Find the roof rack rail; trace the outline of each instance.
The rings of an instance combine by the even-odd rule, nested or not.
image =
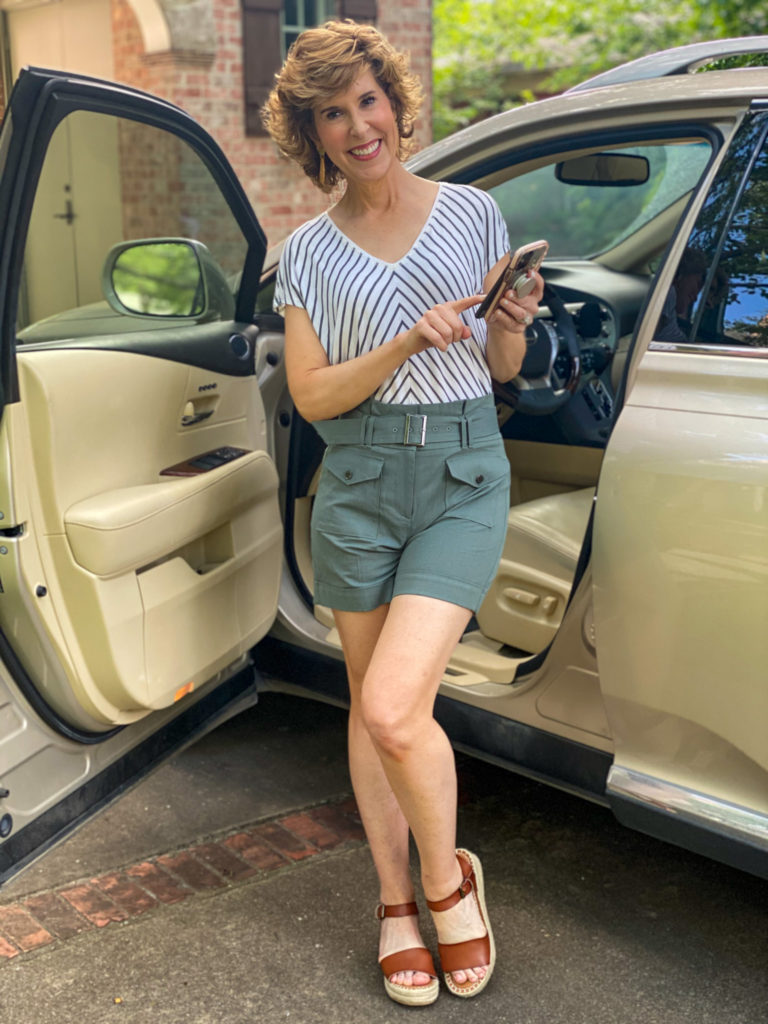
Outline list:
[[[720,59],[754,53],[768,53],[768,34],[727,39],[718,39],[690,44],[657,52],[618,66],[584,81],[567,90],[567,94],[584,91],[604,86],[623,84],[642,80],[690,73],[703,64]]]

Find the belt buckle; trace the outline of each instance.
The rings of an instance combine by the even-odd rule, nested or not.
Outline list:
[[[406,414],[403,442],[404,445],[415,446],[424,446],[425,442],[427,422],[427,415]]]

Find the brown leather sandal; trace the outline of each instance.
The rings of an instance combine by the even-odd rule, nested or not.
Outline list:
[[[431,1004],[437,999],[439,992],[438,976],[430,952],[424,947],[409,947],[383,957],[379,962],[383,971],[385,989],[390,998],[400,1004],[418,1006]],[[376,918],[381,921],[388,917],[418,916],[419,911],[415,901],[406,904],[391,905],[379,904],[376,909]],[[405,986],[390,981],[390,976],[403,971],[423,972],[430,975],[432,980],[429,984]]]
[[[462,881],[457,890],[443,900],[426,902],[428,907],[433,913],[449,910],[463,899],[474,895],[486,930],[486,936],[452,944],[437,943],[441,964],[447,987],[452,994],[466,998],[477,995],[487,984],[494,969],[496,957],[495,945],[488,917],[484,894],[484,885],[481,865],[478,857],[465,849],[458,849],[456,853],[462,872]],[[469,970],[487,964],[485,976],[480,980],[466,982],[460,985],[453,980],[452,972]]]

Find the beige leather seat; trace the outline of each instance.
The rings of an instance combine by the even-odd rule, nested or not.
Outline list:
[[[592,487],[531,500],[513,507],[509,513],[506,540],[497,576],[476,618],[485,636],[528,652],[539,652],[551,641],[560,624],[570,592],[595,492]]]

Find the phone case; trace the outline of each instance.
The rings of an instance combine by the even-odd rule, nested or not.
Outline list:
[[[544,241],[537,241],[521,247],[510,258],[507,264],[480,305],[475,311],[477,319],[490,317],[506,291],[512,288],[520,298],[525,297],[536,287],[536,280],[528,276],[530,271],[538,270],[548,250],[548,243]]]

